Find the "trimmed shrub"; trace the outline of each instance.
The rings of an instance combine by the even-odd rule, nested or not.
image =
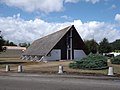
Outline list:
[[[70,63],[69,66],[70,68],[77,69],[93,69],[91,70],[100,69],[104,69],[108,67],[107,64],[107,58],[101,55],[97,54],[89,54],[87,57],[80,60],[76,60],[74,63]]]
[[[112,64],[120,64],[120,55],[119,55],[115,57],[111,60],[112,62]]]

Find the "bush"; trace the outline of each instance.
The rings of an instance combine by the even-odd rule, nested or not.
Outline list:
[[[112,64],[120,64],[120,55],[117,56],[112,59]]]
[[[75,61],[74,63],[70,63],[69,66],[70,68],[77,69],[104,69],[108,67],[107,64],[107,58],[101,55],[97,54],[89,54],[87,57],[80,60]]]

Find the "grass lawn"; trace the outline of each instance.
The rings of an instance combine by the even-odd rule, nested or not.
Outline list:
[[[112,65],[114,68],[114,72],[115,74],[119,74],[120,76],[120,65],[118,65],[112,64]]]
[[[20,58],[0,58],[0,69],[3,70],[4,69],[5,71],[5,66],[8,65],[12,68],[17,67],[19,65],[32,65],[37,64],[37,62],[33,62],[20,60]]]
[[[23,60],[25,61],[18,59],[20,58],[0,58],[0,71],[5,71],[5,66],[6,64],[10,65],[12,71],[10,72],[17,72],[17,67],[18,65],[22,65],[24,70],[24,72],[29,73],[57,73],[58,71],[58,67],[61,63],[63,66],[64,70],[66,74],[85,74],[100,75],[107,75],[107,69],[103,70],[89,70],[73,69],[69,68],[69,63],[74,61],[54,61],[53,63],[53,61],[45,63],[43,62],[39,62],[27,61]],[[120,65],[112,65],[114,68],[114,73],[118,75],[120,75]]]

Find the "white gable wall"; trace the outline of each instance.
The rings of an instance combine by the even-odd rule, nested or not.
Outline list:
[[[74,59],[81,59],[85,57],[86,57],[86,55],[84,51],[82,50],[74,50]]]
[[[52,60],[50,61],[55,60],[61,60],[61,50],[59,49],[53,49],[48,56],[43,57],[42,61],[43,60],[47,60],[46,61]],[[86,55],[84,51],[82,50],[74,50],[74,59],[81,59],[85,57],[86,57]]]
[[[53,49],[48,56],[45,56],[43,60],[48,60],[46,61],[53,60],[61,60],[61,50],[59,49]]]

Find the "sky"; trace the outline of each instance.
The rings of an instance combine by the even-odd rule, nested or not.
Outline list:
[[[106,38],[111,42],[115,41],[116,39],[120,39],[120,0],[0,0],[0,31],[2,31],[2,36],[3,34],[4,39],[17,43],[22,43],[24,42],[31,43],[35,40],[42,37],[57,31],[68,26],[73,25],[74,25],[76,29],[82,38],[83,40],[87,40],[94,39],[98,42],[99,42],[104,38]]]

